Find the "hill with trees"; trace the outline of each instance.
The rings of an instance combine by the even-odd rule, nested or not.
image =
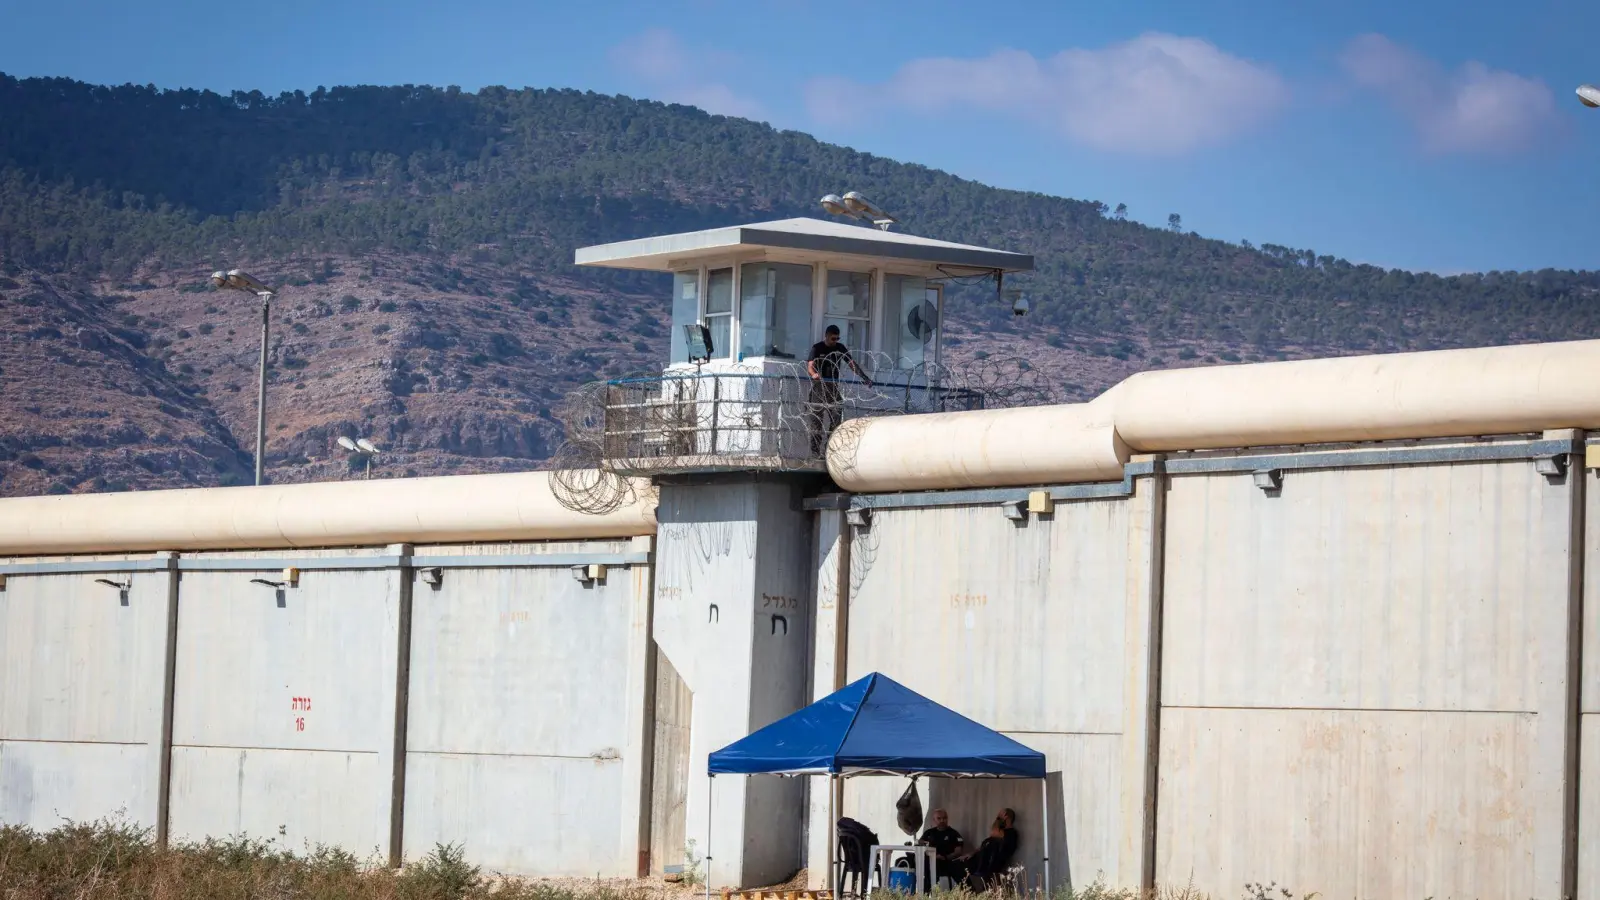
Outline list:
[[[277,95],[96,86],[65,79],[0,78],[0,413],[0,493],[237,480],[253,443],[253,333],[237,299],[201,295],[210,269],[238,264],[283,283],[284,320],[273,345],[274,379],[297,396],[268,447],[282,478],[333,477],[344,470],[326,446],[336,433],[363,431],[397,448],[386,474],[524,467],[546,455],[558,434],[550,413],[562,392],[591,377],[654,367],[665,354],[666,283],[656,275],[575,270],[571,250],[586,244],[771,218],[818,214],[817,197],[848,187],[890,203],[910,233],[1033,252],[1039,270],[1026,280],[1037,311],[1020,325],[976,288],[953,293],[953,352],[1020,354],[1058,379],[1066,396],[1087,397],[1134,370],[1155,366],[1600,336],[1600,273],[1557,271],[1439,276],[1359,265],[1308,249],[1228,243],[1184,232],[1177,213],[1163,230],[1128,221],[1122,204],[1005,190],[693,108],[567,90],[343,87]],[[127,370],[123,385],[78,392],[73,375]],[[114,422],[92,419],[110,402]]]

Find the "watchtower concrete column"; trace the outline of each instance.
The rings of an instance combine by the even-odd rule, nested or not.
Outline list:
[[[748,474],[663,478],[659,498],[654,629],[657,644],[693,693],[685,831],[700,857],[710,853],[709,874],[713,887],[741,887],[775,883],[793,875],[800,867],[805,796],[803,780],[770,776],[724,776],[713,781],[707,775],[708,754],[804,706],[807,701],[812,553],[811,515],[803,507],[805,476]]]

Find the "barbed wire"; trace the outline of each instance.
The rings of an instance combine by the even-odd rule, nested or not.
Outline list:
[[[839,378],[813,379],[804,362],[767,360],[760,364],[725,364],[592,383],[570,393],[556,415],[566,432],[552,459],[552,486],[559,502],[572,510],[605,515],[637,500],[646,478],[662,474],[738,470],[825,471],[830,460],[836,468],[851,469],[862,432],[869,419],[897,415],[1060,403],[1058,389],[1021,357],[989,358],[952,365],[899,366],[888,353],[852,353],[854,367],[844,357],[818,362],[823,374]]]

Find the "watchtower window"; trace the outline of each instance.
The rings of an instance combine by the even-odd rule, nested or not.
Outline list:
[[[862,352],[869,348],[872,304],[872,274],[834,270],[830,269],[827,274],[826,304],[824,312],[824,327],[835,324],[841,330],[840,339],[846,346]]]
[[[717,358],[729,358],[733,357],[732,336],[733,306],[733,269],[714,269],[708,273],[705,309],[705,322],[710,332],[713,346],[712,355]]]
[[[670,362],[674,364],[688,362],[688,346],[683,326],[697,324],[700,320],[699,285],[699,270],[691,270],[674,273],[673,295],[671,311],[671,329]]]
[[[812,288],[813,267],[806,265],[772,263],[744,264],[741,269],[740,306],[741,353],[746,356],[800,359],[811,344]]]

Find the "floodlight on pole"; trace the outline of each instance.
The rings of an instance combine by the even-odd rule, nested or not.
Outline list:
[[[372,459],[381,452],[370,440],[363,438],[352,439],[346,436],[341,436],[336,440],[340,447],[351,453],[365,458],[365,479],[370,479]]]
[[[850,191],[841,196],[834,194],[825,195],[820,202],[825,211],[831,214],[859,218],[870,222],[879,229],[887,231],[889,226],[897,223],[896,219],[873,204],[858,192]]]
[[[1576,89],[1576,93],[1581,103],[1590,108],[1600,107],[1600,87],[1590,84],[1582,84]]]
[[[261,300],[262,332],[258,373],[258,413],[255,461],[255,485],[264,484],[264,453],[266,422],[265,404],[266,400],[266,374],[268,359],[268,344],[270,328],[270,307],[275,291],[239,268],[224,272],[219,270],[211,274],[210,280],[215,288],[235,290],[254,294]]]

